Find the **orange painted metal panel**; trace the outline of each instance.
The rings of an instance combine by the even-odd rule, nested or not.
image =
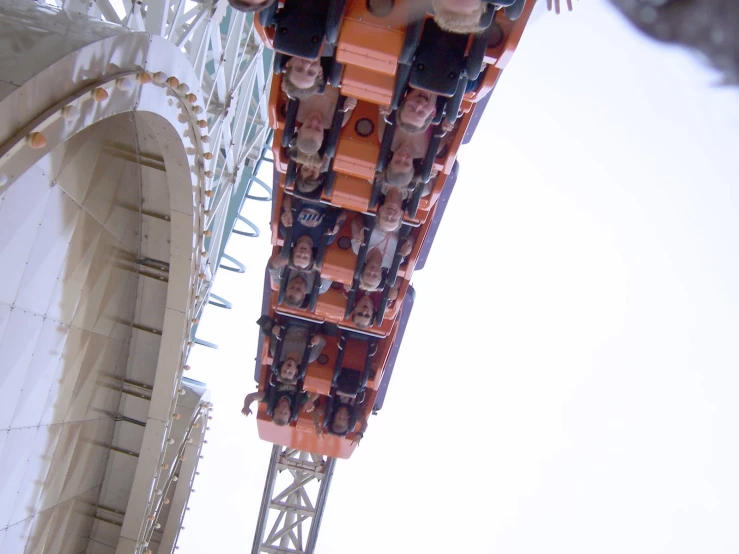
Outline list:
[[[383,75],[359,66],[346,65],[344,71],[342,78],[342,94],[376,104],[386,106],[391,103],[395,82],[394,76]]]
[[[326,396],[330,394],[331,384],[333,376],[333,365],[330,361],[335,360],[335,351],[332,358],[331,353],[328,343],[323,352],[329,355],[329,362],[323,365],[316,362],[309,364],[304,381],[304,391],[316,393]],[[335,343],[332,351],[336,350]]]
[[[398,60],[403,46],[404,33],[396,30],[368,24],[368,22],[345,18],[343,22],[336,55],[337,60],[341,63],[363,67],[385,75],[394,76],[396,72]]]
[[[287,97],[281,88],[283,76],[282,74],[273,75],[270,91],[269,100],[268,116],[269,124],[272,129],[284,129],[285,118],[283,114],[288,101]]]
[[[409,18],[409,10],[413,4],[412,0],[397,0],[390,16],[380,18],[373,16],[367,9],[366,0],[350,0],[345,13],[337,46],[337,60],[345,64],[368,68],[394,77],[396,71],[398,58],[401,52],[406,32],[406,23]]]
[[[356,266],[357,257],[351,248],[343,250],[334,242],[326,251],[321,272],[322,277],[330,280],[336,283],[351,284],[353,277],[354,270]]]
[[[372,183],[365,179],[361,179],[344,175],[338,173],[336,177],[333,190],[331,197],[331,204],[358,212],[367,212],[369,205],[369,201],[372,189]]]
[[[342,129],[334,161],[334,170],[352,176],[369,180],[373,180],[380,149],[380,140],[377,131],[378,127],[379,111],[376,105],[360,101],[354,110],[349,121]],[[360,135],[360,130],[365,136]]]
[[[301,413],[295,426],[290,425],[280,426],[274,424],[266,413],[266,406],[260,405],[259,411],[257,415],[257,423],[260,439],[284,446],[335,458],[348,459],[356,447],[352,443],[353,433],[345,437],[334,436],[327,432],[318,438],[315,430],[311,414]]]

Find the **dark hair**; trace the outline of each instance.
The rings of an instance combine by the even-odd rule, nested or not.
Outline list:
[[[680,44],[698,51],[707,57],[715,68],[722,72],[726,83],[735,85],[739,83],[739,1],[731,0],[612,0],[613,4],[639,29],[653,38],[668,43]]]
[[[307,282],[302,275],[295,275],[288,283],[292,282],[295,279],[301,279],[305,283],[306,287],[306,292],[300,300],[295,302],[291,301],[287,293],[286,292],[285,299],[285,303],[288,307],[295,308],[301,308],[305,304],[305,300],[308,295],[307,286]]]
[[[329,431],[334,434],[339,435],[345,435],[350,429],[351,424],[352,408],[347,404],[341,403],[335,407],[332,413],[331,418],[329,424]],[[337,431],[334,426],[335,426],[335,416],[339,409],[343,407],[347,409],[350,420],[347,424],[347,428],[342,431]]]
[[[276,424],[280,426],[284,426],[289,424],[293,414],[293,402],[289,396],[284,395],[277,398],[275,402],[274,406],[272,410],[272,421]],[[290,409],[290,413],[286,420],[277,419],[274,414],[274,409],[278,406],[280,402],[283,398],[287,400]]]
[[[268,8],[274,4],[277,0],[266,0],[259,4],[249,4],[242,2],[239,0],[227,0],[232,9],[238,11],[247,13],[252,12],[258,12]]]

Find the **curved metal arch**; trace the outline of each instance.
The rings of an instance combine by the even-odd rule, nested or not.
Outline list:
[[[232,263],[235,267],[224,265],[222,260],[219,264],[219,268],[237,273],[246,273],[246,267],[239,261],[233,257],[229,255],[224,253],[222,259],[225,259]]]
[[[208,299],[208,304],[209,304],[226,309],[232,309],[233,306],[231,302],[221,297],[211,293]]]
[[[236,219],[239,221],[241,221],[250,227],[254,232],[250,232],[239,230],[234,227],[232,233],[242,236],[253,238],[260,237],[260,230],[258,226],[239,214],[237,214]]]
[[[271,186],[265,183],[260,179],[255,176],[252,176],[245,196],[247,199],[264,202],[271,201],[273,192]],[[254,183],[258,184],[260,186],[268,192],[267,196],[257,196],[250,194],[250,192]]]
[[[219,349],[218,345],[195,337],[195,338],[192,339],[192,343],[208,347],[209,348],[215,349]]]

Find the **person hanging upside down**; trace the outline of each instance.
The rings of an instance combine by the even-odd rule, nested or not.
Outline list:
[[[265,401],[270,394],[274,396],[274,400],[272,417],[272,421],[280,426],[285,426],[289,423],[293,413],[293,403],[297,402],[299,408],[301,405],[308,414],[314,410],[314,403],[319,395],[315,393],[307,393],[303,391],[295,392],[294,386],[279,384],[276,386],[271,386],[265,391],[257,391],[246,396],[242,410],[242,414],[248,417],[252,412],[250,406],[255,400],[259,402]]]
[[[387,232],[376,224],[370,236],[364,265],[359,278],[359,288],[366,291],[373,291],[382,288],[385,273],[392,265],[399,237],[397,230]],[[358,254],[363,242],[365,230],[364,219],[361,215],[354,218],[352,222],[352,247],[354,252]],[[414,243],[413,237],[409,237],[401,245],[400,252],[403,257],[407,257],[411,253]]]
[[[288,385],[297,385],[300,367],[306,348],[311,345],[308,363],[316,362],[326,343],[326,339],[318,334],[310,338],[310,330],[305,326],[297,322],[290,323],[285,331],[282,326],[274,325],[271,332],[273,338],[270,343],[270,353],[274,358],[276,354],[278,341],[282,342],[280,365],[277,376],[280,383]]]
[[[320,151],[323,145],[325,131],[331,128],[333,117],[336,110],[339,93],[338,89],[331,87],[326,87],[324,94],[313,94],[306,98],[301,100],[296,117],[297,122],[301,124],[296,134],[295,146],[304,159],[299,163],[307,163],[311,165],[320,165],[323,157]],[[353,98],[347,98],[344,102],[342,127],[349,121],[352,112],[357,104],[357,100]]]

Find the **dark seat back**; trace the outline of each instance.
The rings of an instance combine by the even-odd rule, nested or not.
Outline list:
[[[329,0],[289,0],[282,9],[278,11],[275,17],[275,32],[273,44],[275,50],[282,53],[315,61],[319,57],[325,34],[326,20],[330,4]]]
[[[420,42],[416,52],[410,76],[410,83],[412,87],[430,91],[443,96],[452,97],[456,93],[460,76],[465,72],[465,52],[468,39],[466,35],[445,32],[431,19],[427,19],[424,26]]]

